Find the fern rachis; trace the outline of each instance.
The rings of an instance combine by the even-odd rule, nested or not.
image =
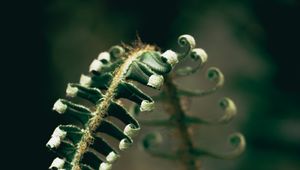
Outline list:
[[[165,77],[169,84],[167,89],[173,91],[173,98],[179,107],[173,116],[184,116],[178,119],[185,118],[184,112],[179,113],[181,109],[176,95],[203,95],[208,94],[216,90],[222,83],[222,75],[218,70],[213,68],[210,72],[213,80],[218,82],[216,88],[209,91],[201,92],[197,93],[182,89],[176,89],[171,80],[169,80],[170,76],[167,76],[178,62],[189,56],[199,63],[193,68],[178,69],[176,73],[181,76],[192,74],[200,68],[206,60],[207,56],[203,49],[195,48],[195,42],[192,36],[184,35],[179,37],[178,41],[180,46],[188,49],[183,53],[177,53],[171,50],[168,50],[162,53],[153,46],[143,44],[139,41],[133,46],[114,46],[107,52],[100,53],[97,59],[92,62],[89,69],[91,76],[82,75],[79,84],[75,83],[69,83],[66,92],[68,97],[79,97],[91,102],[94,108],[88,108],[64,99],[59,99],[54,105],[53,109],[59,113],[72,116],[78,122],[73,125],[60,125],[56,128],[46,146],[55,152],[59,155],[51,164],[50,169],[85,170],[107,170],[112,168],[112,163],[121,155],[101,136],[97,135],[98,132],[106,133],[119,141],[119,150],[127,149],[132,143],[132,138],[140,129],[139,122],[120,104],[119,99],[124,98],[130,100],[139,106],[139,111],[151,111],[154,107],[154,100],[130,82],[135,81],[146,86],[157,89],[161,88]],[[183,134],[187,134],[181,138],[186,141],[186,149],[193,149],[188,134],[182,124],[179,123]],[[113,123],[107,119],[107,117],[114,117],[118,119],[126,125],[123,131]],[[225,114],[224,121],[231,119],[232,115]],[[192,118],[188,120],[196,122],[200,119]],[[181,157],[190,161],[195,158]],[[100,155],[104,155],[105,159],[102,159]],[[227,104],[231,101],[226,99]],[[223,106],[227,109],[232,107]],[[187,155],[192,157],[194,155]]]

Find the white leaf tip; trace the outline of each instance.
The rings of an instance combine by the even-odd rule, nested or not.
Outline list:
[[[137,128],[135,125],[131,124],[129,124],[125,126],[124,130],[124,134],[130,137],[132,137],[136,136],[136,135],[140,129],[141,128]]]
[[[195,47],[196,43],[194,37],[190,35],[186,34],[182,35],[179,37],[179,41],[181,39],[186,39],[187,42],[188,40],[188,42],[192,48]]]
[[[46,146],[51,149],[56,148],[58,148],[59,144],[60,146],[61,140],[59,137],[51,137],[49,141],[47,142]]]
[[[154,102],[153,101],[151,102],[147,100],[143,100],[141,103],[140,107],[140,111],[152,111],[154,108]]]
[[[115,161],[120,157],[116,152],[112,151],[106,156],[106,160],[110,163],[114,162]]]
[[[65,138],[67,134],[68,133],[62,130],[58,127],[57,127],[52,134],[50,140],[47,142],[46,146],[52,149],[54,148],[58,148],[61,142],[61,140]]]
[[[98,58],[97,59],[101,61],[102,60],[106,60],[108,63],[110,60],[110,54],[107,52],[101,52],[98,56]]]
[[[201,59],[201,60],[204,64],[207,60],[208,56],[206,52],[202,49],[200,48],[195,48],[197,49],[193,49],[193,52],[197,54],[195,55],[198,55]]]
[[[69,83],[66,90],[66,95],[69,97],[76,97],[78,92],[78,88],[76,87],[72,87]]]
[[[94,60],[93,61],[90,66],[89,68],[89,72],[94,72],[92,71],[99,72],[100,72],[103,66],[103,63],[100,61],[96,59]]]
[[[67,105],[61,102],[60,98],[59,100],[56,101],[53,107],[53,110],[57,111],[58,113],[62,114],[66,111],[67,107]]]
[[[147,84],[148,85],[157,89],[161,89],[160,88],[162,85],[164,80],[163,76],[154,74],[150,76]]]
[[[65,160],[57,157],[58,158],[55,158],[49,168],[50,169],[57,168],[58,169],[62,169],[65,163]]]
[[[121,140],[119,144],[119,149],[121,150],[125,150],[131,146],[131,144],[128,140],[128,139],[125,138]]]
[[[111,170],[112,168],[112,164],[104,162],[100,164],[99,170]]]
[[[82,74],[80,78],[80,83],[81,85],[86,87],[90,87],[90,86],[92,82],[92,81],[91,77],[87,76],[83,74]]]
[[[56,136],[61,138],[61,139],[65,138],[65,137],[67,133],[66,131],[61,130],[59,126],[57,127],[56,127],[52,135],[52,136]]]
[[[172,50],[169,50],[165,51],[162,55],[162,57],[166,58],[167,61],[172,67],[178,63],[178,58],[177,54],[173,51]]]

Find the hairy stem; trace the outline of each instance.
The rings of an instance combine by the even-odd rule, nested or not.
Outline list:
[[[121,65],[118,70],[116,70],[115,74],[110,86],[107,91],[104,97],[102,102],[98,105],[97,104],[96,111],[93,113],[95,114],[91,119],[79,143],[77,151],[73,159],[72,163],[73,167],[72,170],[80,170],[80,161],[83,155],[87,150],[88,146],[92,144],[93,140],[93,135],[100,124],[102,120],[106,115],[107,110],[111,102],[114,98],[115,96],[115,92],[119,84],[124,80],[125,80],[125,75],[131,64],[140,54],[144,52],[149,51],[147,45],[144,49],[140,49],[129,54],[125,61]]]
[[[197,160],[192,154],[193,149],[194,149],[191,137],[188,130],[188,126],[184,123],[184,119],[186,115],[181,105],[179,96],[177,94],[177,88],[173,81],[172,77],[173,76],[169,75],[165,77],[164,91],[165,95],[164,108],[165,109],[167,113],[171,115],[171,119],[176,127],[179,133],[181,142],[180,143],[178,154],[179,157],[186,170],[197,170],[199,169],[198,165]]]

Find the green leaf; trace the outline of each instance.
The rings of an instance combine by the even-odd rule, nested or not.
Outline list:
[[[122,150],[127,149],[132,143],[133,142],[131,138],[128,136],[120,129],[115,125],[107,120],[103,120],[99,126],[96,131],[104,133],[118,140],[119,142],[119,148]]]
[[[153,74],[155,74],[151,69],[144,65],[139,62],[135,61],[134,60],[131,64],[129,69],[126,74],[126,78],[132,80],[136,81],[142,84],[147,85],[149,77]]]
[[[157,74],[166,74],[170,72],[172,68],[170,64],[168,64],[164,58],[162,58],[160,53],[158,52],[145,52],[139,57],[139,61],[140,61],[148,66],[153,71]]]
[[[85,87],[79,84],[69,83],[66,91],[67,95],[67,96],[72,97],[78,96],[79,97],[87,100],[94,104],[96,104],[102,97],[103,99],[103,93],[102,95],[101,91],[96,88],[93,88]]]
[[[108,115],[111,116],[112,116],[118,119],[123,122],[123,123],[127,125],[129,124],[133,124],[135,127],[135,128],[139,129],[139,124],[136,119],[135,119],[129,114],[125,108],[118,104],[114,102],[112,102],[109,107],[108,110]]]
[[[81,168],[84,169],[90,169],[95,170],[99,169],[101,163],[103,163],[103,162],[99,156],[98,156],[94,153],[90,151],[86,152],[85,152],[81,161],[80,160],[81,166]]]
[[[115,161],[119,156],[115,150],[103,139],[99,137],[96,137],[94,140],[93,144],[89,147],[92,148],[99,153],[100,153],[106,157],[106,161],[111,163]]]
[[[59,128],[67,133],[66,138],[70,140],[75,145],[79,142],[83,134],[83,130],[78,127],[74,125],[60,125]]]
[[[72,144],[66,141],[62,141],[59,147],[55,149],[51,149],[56,153],[61,157],[65,158],[67,160],[65,161],[71,162],[74,156],[76,151],[76,147]]]
[[[130,83],[123,82],[121,83],[120,83],[117,89],[116,95],[116,99],[121,98],[125,98],[130,100],[140,105],[140,110],[143,111],[152,111],[154,108],[154,102],[151,97],[147,95],[137,88],[137,87]]]
[[[159,75],[154,72],[145,64],[137,61],[133,61],[129,68],[129,69],[126,74],[126,77],[127,79],[136,81],[142,84],[156,89],[160,89],[163,83],[163,76]]]
[[[85,75],[81,75],[80,82],[81,85],[87,87],[95,87],[101,90],[107,90],[113,77],[111,73],[106,73],[99,75],[95,75],[95,74],[90,77]]]
[[[61,114],[69,115],[73,117],[83,124],[84,125],[87,123],[92,116],[92,115],[91,111],[87,108],[81,105],[77,104],[74,103],[64,99],[60,99],[58,100],[57,100],[53,107],[53,111],[54,110]]]

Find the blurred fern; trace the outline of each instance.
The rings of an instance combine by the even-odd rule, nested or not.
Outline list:
[[[210,68],[208,71],[208,78],[216,82],[216,86],[210,90],[202,91],[191,91],[179,88],[173,83],[173,76],[187,76],[194,73],[201,68],[208,58],[205,51],[199,48],[195,48],[195,41],[193,37],[189,35],[184,35],[179,37],[178,41],[180,46],[188,49],[183,53],[177,53],[171,50],[161,53],[155,46],[144,44],[139,40],[132,45],[114,46],[107,52],[100,53],[97,59],[92,62],[89,69],[90,75],[82,75],[80,79],[80,83],[72,83],[68,84],[66,92],[68,97],[78,97],[86,100],[92,104],[92,107],[86,107],[61,98],[55,102],[53,109],[59,113],[72,116],[77,122],[69,125],[59,125],[54,131],[46,146],[58,154],[50,166],[49,169],[86,170],[107,170],[112,168],[112,164],[120,155],[103,137],[103,133],[108,135],[119,141],[119,150],[126,150],[133,142],[132,138],[140,129],[139,122],[134,118],[139,111],[150,111],[154,109],[154,100],[163,100],[166,104],[166,111],[170,115],[170,119],[166,120],[159,120],[144,122],[149,125],[156,125],[171,126],[176,128],[180,131],[182,144],[176,154],[161,153],[153,147],[160,137],[157,133],[148,134],[143,141],[143,145],[148,152],[153,155],[173,159],[179,159],[183,162],[187,169],[198,169],[196,162],[199,156],[206,155],[223,158],[231,158],[240,154],[244,149],[245,145],[245,141],[242,135],[238,133],[232,135],[231,142],[236,145],[236,149],[231,153],[224,155],[219,155],[206,150],[194,147],[188,129],[191,124],[197,124],[224,123],[229,122],[236,113],[236,109],[234,104],[229,98],[225,98],[220,101],[220,104],[225,113],[219,120],[212,122],[193,117],[187,115],[181,105],[180,100],[182,96],[194,97],[207,95],[214,92],[223,85],[224,78],[221,72],[216,68]],[[161,89],[164,81],[165,83],[163,90],[160,95],[153,98],[143,92],[130,81],[135,81],[155,89]],[[178,62],[188,57],[198,62],[196,67],[188,67],[176,70],[173,74],[168,75]],[[137,104],[134,108],[134,112],[130,113],[123,107],[120,99],[127,99]],[[123,131],[113,122],[108,120],[107,117],[114,117],[118,119],[126,125]],[[102,154],[105,158],[100,158]]]
[[[165,126],[170,128],[168,129],[177,129],[179,136],[179,145],[175,152],[168,152],[159,148],[158,144],[162,143],[162,138],[160,133],[156,132],[151,133],[145,136],[142,144],[145,150],[151,155],[167,159],[176,160],[181,161],[185,168],[185,169],[192,170],[200,169],[199,157],[206,156],[210,156],[223,159],[232,159],[239,155],[244,151],[246,143],[243,135],[239,133],[235,133],[229,136],[229,143],[235,147],[232,151],[225,153],[215,153],[204,148],[196,148],[192,139],[191,132],[193,132],[196,127],[191,125],[220,124],[224,124],[230,122],[236,114],[237,110],[233,101],[227,97],[220,99],[219,104],[224,113],[221,117],[215,120],[206,120],[201,118],[189,116],[185,105],[182,101],[187,98],[196,97],[203,97],[213,93],[223,86],[224,82],[224,76],[218,68],[213,67],[207,68],[207,79],[214,82],[215,86],[206,90],[190,90],[179,87],[174,80],[184,76],[188,76],[202,69],[207,60],[207,54],[202,48],[195,48],[196,43],[193,37],[189,35],[184,35],[179,37],[178,42],[181,47],[187,47],[186,51],[183,53],[176,53],[180,62],[183,59],[190,58],[197,63],[195,67],[188,66],[183,68],[180,68],[165,76],[165,83],[160,94],[153,97],[154,99],[162,102],[166,114],[170,117],[164,120],[140,120],[142,125],[155,126]],[[138,114],[138,110],[133,108],[135,114]]]

